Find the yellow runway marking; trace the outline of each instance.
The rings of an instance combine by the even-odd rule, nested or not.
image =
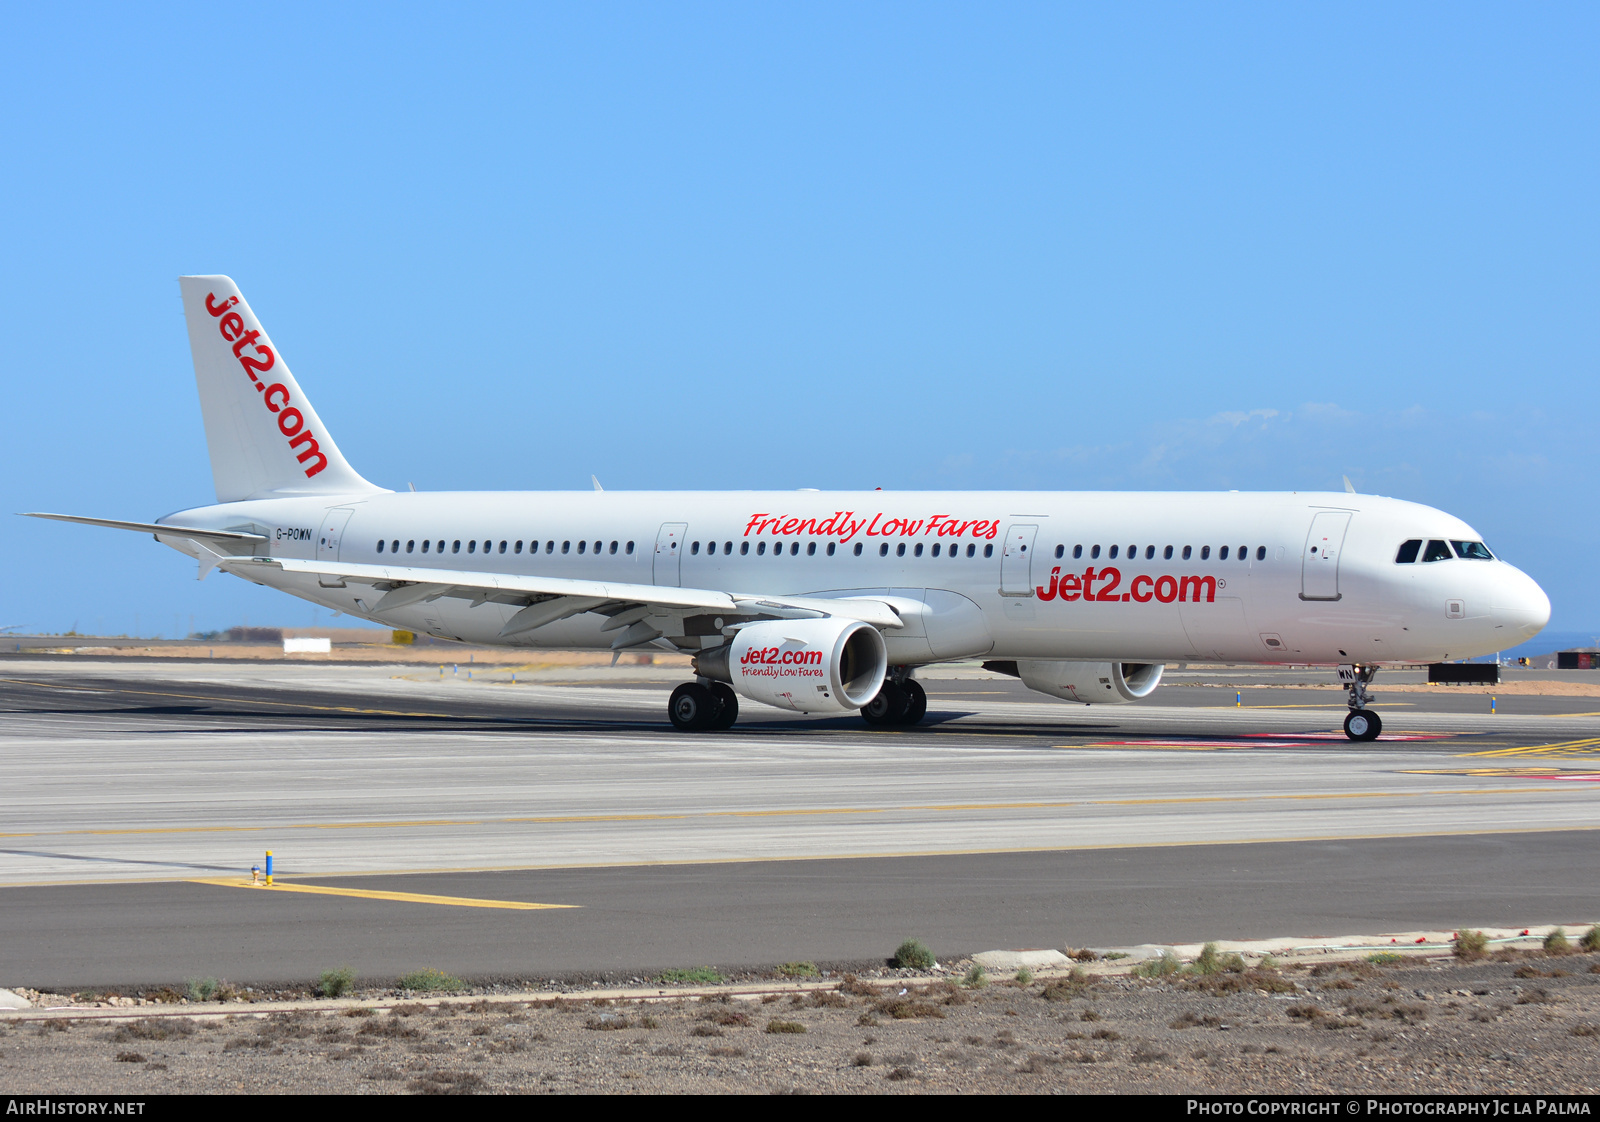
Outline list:
[[[1504,758],[1533,756],[1546,757],[1600,757],[1600,738],[1588,738],[1541,745],[1490,750],[1463,754],[1463,757]]]
[[[287,892],[339,896],[424,904],[514,910],[544,910],[577,908],[581,905],[540,903],[481,899],[390,891],[340,888],[281,882],[269,886],[231,878],[191,878],[190,883],[246,888],[272,892]]]

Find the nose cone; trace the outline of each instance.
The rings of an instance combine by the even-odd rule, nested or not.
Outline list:
[[[1550,602],[1545,592],[1532,578],[1507,564],[1506,572],[1497,584],[1497,605],[1495,613],[1497,625],[1516,635],[1518,643],[1533,638],[1547,625],[1550,615]]]

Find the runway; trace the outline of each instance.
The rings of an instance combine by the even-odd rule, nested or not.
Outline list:
[[[1600,790],[1600,697],[1506,697],[1493,716],[1481,696],[1378,692],[1386,738],[1357,746],[1337,732],[1343,704],[1333,687],[1257,688],[1183,683],[1161,689],[1158,705],[1082,708],[1031,695],[1006,678],[928,678],[929,721],[913,730],[872,730],[855,718],[795,718],[751,704],[729,733],[677,734],[663,719],[673,675],[633,671],[446,673],[417,667],[22,658],[0,660],[0,800],[0,929],[5,985],[141,983],[220,970],[237,979],[303,977],[341,956],[374,973],[433,963],[480,975],[649,969],[715,957],[724,964],[882,957],[904,934],[940,932],[965,952],[997,946],[1138,942],[1433,924],[1564,921],[1600,912],[1588,853]],[[287,884],[362,890],[363,897],[235,888],[269,848]],[[489,906],[422,902],[424,896],[491,902]]]

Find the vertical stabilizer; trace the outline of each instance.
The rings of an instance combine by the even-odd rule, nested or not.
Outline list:
[[[191,276],[179,278],[218,501],[228,502],[251,498],[370,493],[383,491],[356,473],[347,462],[233,281],[225,276]]]

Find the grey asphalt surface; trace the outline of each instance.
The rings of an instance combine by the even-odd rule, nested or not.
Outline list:
[[[1128,944],[1576,921],[1600,917],[1600,884],[1591,859],[1600,781],[1600,698],[1516,698],[1491,718],[1475,694],[1381,694],[1387,739],[1355,746],[1336,732],[1343,710],[1329,673],[1287,675],[1305,688],[1261,688],[1260,680],[1208,671],[1175,676],[1156,704],[1086,709],[1029,694],[1007,678],[928,678],[930,721],[916,730],[872,731],[852,717],[800,719],[752,706],[729,734],[678,735],[663,720],[672,673],[438,676],[436,668],[49,659],[0,659],[0,985],[65,988],[162,983],[211,974],[241,983],[299,981],[342,962],[376,978],[430,965],[472,977],[642,976],[668,966],[876,960],[913,934],[947,955],[1000,947]],[[293,885],[578,906],[524,911],[235,888],[268,847]]]

